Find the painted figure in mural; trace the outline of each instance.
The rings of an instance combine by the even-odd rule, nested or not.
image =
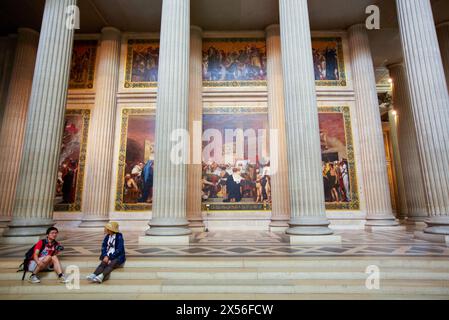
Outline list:
[[[159,48],[152,46],[145,46],[137,48],[133,48],[133,52],[132,79],[135,82],[157,82],[158,65],[159,53]]]
[[[67,159],[62,166],[61,175],[63,183],[61,188],[63,203],[70,203],[74,202],[75,197],[76,185],[76,181],[78,169],[77,161],[71,159]]]
[[[233,173],[227,180],[228,200],[227,198],[226,202],[240,202],[242,198],[241,182],[243,178],[240,174],[240,169],[238,168],[233,168]]]
[[[85,81],[86,75],[88,71],[90,57],[91,53],[90,50],[77,50],[77,48],[74,48],[72,58],[72,65],[70,75],[70,81],[77,82],[81,82]]]
[[[125,175],[124,196],[124,202],[127,203],[133,203],[137,202],[137,199],[141,196],[139,187],[135,180],[133,178],[131,174],[127,174]]]
[[[338,78],[337,54],[335,49],[334,49],[327,47],[325,53],[324,52],[326,63],[326,80],[337,80]]]
[[[261,80],[266,80],[266,58],[264,49],[249,44],[244,47],[246,48],[239,49],[229,50],[220,49],[215,46],[210,46],[207,50],[203,51],[203,80],[210,81]]]
[[[342,185],[344,192],[344,198],[346,202],[350,202],[351,201],[350,192],[349,179],[348,166],[346,162],[345,161],[341,161],[340,164],[340,169],[342,180]]]
[[[328,46],[324,49],[319,49],[313,48],[312,51],[314,67],[315,80],[339,80],[338,65],[337,52],[335,48],[332,48]]]
[[[143,203],[144,202],[151,203],[152,201],[153,176],[153,169],[154,161],[152,160],[148,160],[143,169],[141,174],[143,185],[142,190],[142,194],[138,201],[139,202]]]

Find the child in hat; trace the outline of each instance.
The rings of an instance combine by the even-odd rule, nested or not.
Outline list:
[[[126,261],[123,235],[119,231],[119,226],[117,222],[110,222],[105,225],[105,237],[102,244],[101,256],[100,257],[101,263],[93,273],[87,277],[87,280],[97,283],[102,283],[109,275],[114,269],[119,267],[123,265]]]

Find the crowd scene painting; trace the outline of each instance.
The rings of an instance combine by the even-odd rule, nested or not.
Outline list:
[[[341,49],[341,38],[312,38],[312,49],[315,79],[315,80],[323,84],[344,84],[345,76],[344,72],[341,72],[343,60]]]
[[[319,113],[320,139],[321,143],[322,163],[323,183],[326,203],[347,203],[351,202],[350,170],[348,159],[348,155],[346,143],[345,121],[342,113]]]
[[[203,40],[202,59],[203,86],[266,86],[267,65],[266,44],[265,39],[249,38],[245,39],[235,38],[207,38]],[[143,39],[129,39],[128,44],[126,64],[125,88],[141,88],[157,86],[159,52],[159,40]],[[312,48],[315,79],[319,85],[346,85],[342,44],[342,38],[331,38],[319,37],[312,39]],[[81,79],[85,57],[82,49],[77,49],[77,64],[73,64],[73,68],[78,69],[73,73]]]
[[[262,113],[232,113],[212,114],[204,113],[203,118],[203,134],[210,129],[218,130],[222,135],[222,155],[227,152],[235,154],[231,162],[226,157],[218,157],[214,152],[208,153],[204,151],[213,139],[208,141],[203,141],[202,175],[201,180],[202,195],[201,200],[203,204],[224,205],[227,210],[234,210],[230,204],[250,205],[271,206],[271,174],[268,138],[268,116]],[[151,209],[153,188],[155,116],[144,110],[130,109],[129,114],[125,114],[122,119],[122,137],[119,167],[118,193],[116,209],[124,211],[138,211]],[[348,151],[348,143],[352,145],[352,137],[348,137],[348,120],[342,112],[331,112],[327,110],[319,113],[320,138],[321,144],[323,185],[327,209],[357,208],[352,203],[358,201],[357,192],[352,190],[355,177],[353,171],[354,162],[353,151]],[[249,140],[245,138],[242,156],[237,154],[236,142],[225,141],[225,131],[231,129],[253,130],[258,134],[263,131],[267,136],[257,141],[255,156],[249,153]],[[235,211],[243,208],[236,206]],[[327,109],[320,106],[320,110]]]
[[[76,40],[74,44],[72,52],[71,65],[69,83],[69,89],[92,89],[93,87],[95,66],[96,60],[97,44],[97,40]]]
[[[82,187],[82,172],[84,165],[82,162],[85,157],[81,154],[85,152],[85,141],[83,141],[87,136],[87,131],[85,119],[85,114],[88,114],[89,110],[79,111],[81,110],[69,110],[65,117],[64,128],[59,159],[55,195],[55,211],[76,211],[80,210],[80,205],[81,197],[80,190]]]
[[[153,185],[154,149],[155,116],[146,114],[134,114],[127,117],[127,126],[123,128],[126,132],[125,153],[123,167],[123,172],[119,173],[123,178],[119,195],[119,202],[124,206],[131,209],[148,208],[152,205]]]
[[[203,152],[202,175],[202,202],[212,202],[237,203],[242,202],[271,203],[270,162],[268,152],[268,137],[259,141],[257,145],[255,154],[250,156],[248,146],[248,139],[245,140],[243,157],[238,157],[234,152],[236,147],[234,142],[230,143],[224,140],[226,129],[241,129],[244,131],[248,129],[253,129],[256,133],[260,130],[267,130],[268,126],[268,119],[266,114],[246,114],[242,115],[228,114],[205,114],[203,117],[203,130],[214,129],[218,130],[222,133],[223,139],[223,152],[229,152],[234,153],[233,162],[225,162],[223,156],[219,162],[215,154],[206,154]],[[203,149],[209,142],[203,141]]]
[[[266,81],[266,44],[264,39],[260,40],[256,39],[230,39],[204,39],[203,44],[203,80],[208,84],[213,84],[213,82],[232,82],[236,81],[241,85],[249,81]]]
[[[156,86],[158,78],[159,47],[158,41],[152,40],[129,40],[128,45],[128,51],[126,76],[125,87],[131,87],[145,86],[146,83],[149,86]]]
[[[219,202],[226,203],[240,202],[249,203],[271,203],[271,188],[270,165],[268,152],[262,158],[258,156],[255,160],[249,159],[246,153],[244,158],[237,158],[231,163],[216,162],[213,156],[208,158],[203,154],[202,175],[202,201],[208,203],[215,203]],[[343,112],[319,112],[319,119],[322,163],[323,186],[325,195],[326,207],[330,209],[340,209],[349,207],[353,200],[353,192],[351,182],[353,155],[348,152],[346,132],[347,125]],[[219,130],[241,128],[245,130],[249,128],[257,129],[267,129],[266,115],[259,114],[247,115],[203,115],[203,129],[215,128]],[[228,148],[224,145],[223,149]]]

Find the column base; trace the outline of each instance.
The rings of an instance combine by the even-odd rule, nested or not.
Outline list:
[[[437,243],[446,244],[446,246],[449,246],[449,237],[448,235],[436,234],[425,233],[424,231],[416,231],[414,234],[414,238],[430,242]]]
[[[184,218],[154,218],[147,224],[151,227],[144,233],[148,236],[188,236],[193,232],[188,228],[189,222]]]
[[[40,237],[45,235],[48,228],[54,226],[55,222],[51,219],[43,219],[30,218],[26,219],[14,219],[8,224],[8,228],[3,232],[2,237],[12,237],[10,238],[18,237],[24,237],[22,238],[30,237],[34,239],[33,237]]]
[[[328,227],[330,224],[326,217],[300,217],[292,219],[289,223],[289,227],[286,231],[287,235],[300,236],[324,236],[331,235],[335,232]]]
[[[407,230],[407,227],[402,225],[398,225],[396,226],[365,226],[365,231],[369,232],[384,231],[403,231]]]
[[[141,245],[148,245],[163,246],[172,245],[176,246],[180,245],[184,246],[188,246],[190,242],[190,238],[189,235],[179,236],[149,236],[145,235],[147,236],[140,236],[138,240],[138,244]]]
[[[0,216],[0,235],[7,229],[8,225],[9,224],[11,220],[9,216]]]
[[[273,217],[269,226],[269,231],[272,232],[287,232],[285,231],[289,228],[288,219],[273,219]]]
[[[273,233],[286,233],[286,232],[289,227],[288,225],[286,226],[272,226],[270,225],[269,227],[269,231]]]
[[[424,222],[425,222],[427,226],[424,230],[424,233],[437,235],[448,236],[449,236],[449,216],[433,216],[435,217],[430,217],[425,220]]]
[[[83,218],[80,225],[77,227],[82,228],[104,228],[105,225],[109,222],[109,218],[107,217],[92,217],[86,216],[88,217]]]
[[[374,215],[367,215],[366,220],[365,227],[396,227],[400,225],[398,220],[391,214],[378,214]]]
[[[341,244],[342,240],[341,236],[333,235],[329,235],[327,236],[290,236],[290,245],[299,245],[318,244]]]
[[[202,218],[191,218],[193,219],[189,219],[189,227],[192,232],[204,232],[205,230],[205,226]]]

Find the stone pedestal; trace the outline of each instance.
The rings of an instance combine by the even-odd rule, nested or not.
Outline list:
[[[188,166],[187,187],[189,191],[189,197],[186,198],[187,203],[186,207],[189,226],[192,231],[199,232],[204,231],[205,226],[203,222],[201,205],[202,187],[202,167],[201,163],[202,153],[202,107],[203,109],[202,100],[202,29],[193,25],[190,29],[190,61],[189,74],[190,78],[189,95],[189,122],[190,146],[190,162]]]
[[[119,71],[121,35],[119,30],[111,27],[107,27],[102,30],[101,42],[99,52],[99,65],[96,74],[96,91],[95,104],[92,113],[88,143],[85,186],[84,189],[82,210],[84,214],[82,222],[79,227],[82,228],[103,227],[109,219],[109,214],[110,202],[113,155],[113,149],[115,125],[117,84]]]
[[[189,74],[190,12],[190,0],[163,0],[162,9],[158,80],[158,87],[156,119],[155,153],[154,176],[154,185],[152,218],[149,223],[150,229],[146,230],[146,235],[156,239],[140,240],[142,244],[148,241],[153,241],[159,244],[172,244],[176,243],[185,244],[185,236],[191,234],[186,217],[187,168],[186,161],[188,150],[188,142],[186,138],[175,142],[172,141],[172,133],[188,129]],[[175,163],[172,158],[172,149],[179,144],[183,145],[181,149],[184,159],[174,159],[182,163]]]
[[[393,215],[390,194],[381,120],[379,110],[373,62],[370,49],[368,37],[365,25],[360,24],[349,28],[349,43],[351,55],[352,67],[356,100],[356,112],[360,143],[361,163],[363,179],[363,188],[365,195],[365,200],[367,216],[366,226],[373,227],[398,226],[399,224]]]
[[[279,25],[272,25],[266,28],[267,58],[267,78],[268,100],[268,114],[269,126],[272,133],[276,132],[277,139],[270,145],[271,190],[272,206],[272,214],[270,226],[270,231],[275,232],[285,232],[288,227],[288,222],[290,219],[290,204],[288,186],[288,172],[285,121],[283,83],[281,51],[280,29]]]
[[[415,223],[424,220],[427,216],[427,209],[421,168],[419,160],[416,133],[410,101],[408,85],[408,81],[403,64],[396,64],[388,66],[393,83],[393,104],[397,113],[396,118],[398,136],[398,140],[405,191],[405,196],[407,207],[407,222]]]
[[[330,222],[326,219],[324,192],[322,181],[321,156],[318,117],[318,110],[316,97],[311,40],[307,0],[279,0],[283,73],[284,79],[285,121],[287,137],[287,146],[291,219],[289,223],[290,228],[285,232],[292,236],[301,236],[318,237],[330,235],[334,232],[328,227]]]
[[[14,204],[13,217],[8,229],[4,232],[3,237],[8,237],[5,241],[9,243],[16,241],[17,243],[34,242],[38,236],[44,235],[48,227],[54,224],[52,216],[58,164],[64,120],[74,30],[68,29],[66,25],[66,8],[70,5],[76,5],[76,0],[46,0],[33,80],[27,120],[20,172]]]
[[[428,217],[425,221],[427,226],[423,233],[434,235],[441,240],[449,235],[449,172],[447,168],[449,161],[449,98],[442,59],[438,45],[437,35],[430,0],[396,0],[401,38],[408,81],[411,105],[416,131],[418,151],[424,182],[424,190],[428,211]],[[420,237],[424,234],[417,233],[417,237],[429,240],[429,237]]]
[[[39,40],[39,33],[30,29],[22,28],[18,30],[18,35],[7,99],[3,119],[1,126],[0,141],[0,221],[6,222],[11,219],[16,188],[18,178],[20,173],[19,168],[21,159],[27,115],[28,107],[31,91],[38,44]]]

